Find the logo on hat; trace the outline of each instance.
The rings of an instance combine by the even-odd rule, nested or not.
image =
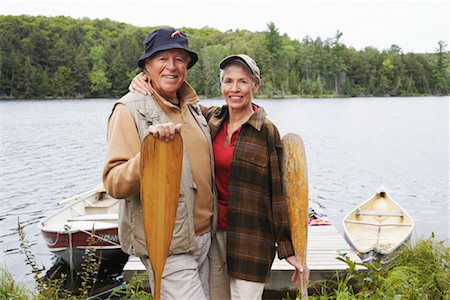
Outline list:
[[[174,31],[171,35],[172,39],[173,38],[177,36],[180,36],[181,34],[181,32],[177,30],[178,31]]]

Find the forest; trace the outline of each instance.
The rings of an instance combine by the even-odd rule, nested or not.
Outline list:
[[[258,96],[273,98],[304,97],[404,96],[435,95],[448,95],[450,91],[450,54],[444,41],[436,41],[435,53],[404,53],[399,45],[391,45],[389,49],[379,50],[370,46],[360,50],[348,47],[340,41],[344,33],[339,31],[333,37],[323,38],[306,36],[300,41],[281,33],[272,21],[263,32],[253,32],[243,29],[231,30],[224,32],[208,27],[197,29],[187,27],[178,29],[188,34],[190,48],[199,54],[199,62],[188,72],[187,79],[201,97],[220,97],[220,92],[218,64],[222,58],[230,54],[245,53],[253,57],[261,68],[262,82]],[[30,99],[120,97],[127,92],[130,80],[140,71],[136,63],[143,51],[143,42],[147,35],[155,29],[170,26],[139,27],[106,19],[75,19],[68,17],[0,16],[0,98],[11,98]]]

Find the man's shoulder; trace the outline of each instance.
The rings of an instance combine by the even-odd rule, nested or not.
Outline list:
[[[227,111],[227,106],[225,105],[221,106],[212,106],[208,107],[204,106],[201,106],[203,114],[205,115],[206,120],[213,119],[217,120],[225,118],[224,117],[224,113],[228,112]]]
[[[128,92],[128,93],[121,97],[117,102],[125,104],[133,102],[145,101],[153,98],[150,96],[141,94],[136,92],[134,93]]]

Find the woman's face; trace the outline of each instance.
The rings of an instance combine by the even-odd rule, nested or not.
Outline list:
[[[223,76],[221,84],[221,90],[225,100],[230,109],[237,110],[243,110],[251,108],[252,104],[251,103],[254,93],[258,92],[259,85],[253,81],[250,71],[246,67],[239,63],[232,63],[224,68],[223,72]]]

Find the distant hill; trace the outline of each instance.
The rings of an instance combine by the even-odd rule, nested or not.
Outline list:
[[[206,97],[220,96],[219,73],[218,63],[224,56],[235,53],[245,53],[253,57],[261,68],[262,82],[259,95],[266,97],[377,96],[436,95],[448,94],[450,90],[450,79],[449,54],[444,43],[438,40],[436,53],[415,54],[402,52],[400,47],[393,44],[389,50],[380,51],[370,46],[358,51],[341,43],[340,39],[343,33],[337,32],[335,36],[324,40],[319,38],[313,39],[308,37],[301,41],[291,39],[286,35],[280,35],[274,23],[269,23],[265,32],[255,32],[240,30],[223,32],[206,27],[201,29],[181,28],[189,37],[191,48],[199,54],[199,61],[188,73],[187,79],[199,94]],[[0,16],[1,73],[0,78],[0,97],[28,98],[85,97],[119,97],[126,93],[130,81],[139,70],[136,63],[143,51],[143,40],[157,27],[138,27],[105,19],[75,19],[68,17],[34,17],[24,15],[20,16]]]

